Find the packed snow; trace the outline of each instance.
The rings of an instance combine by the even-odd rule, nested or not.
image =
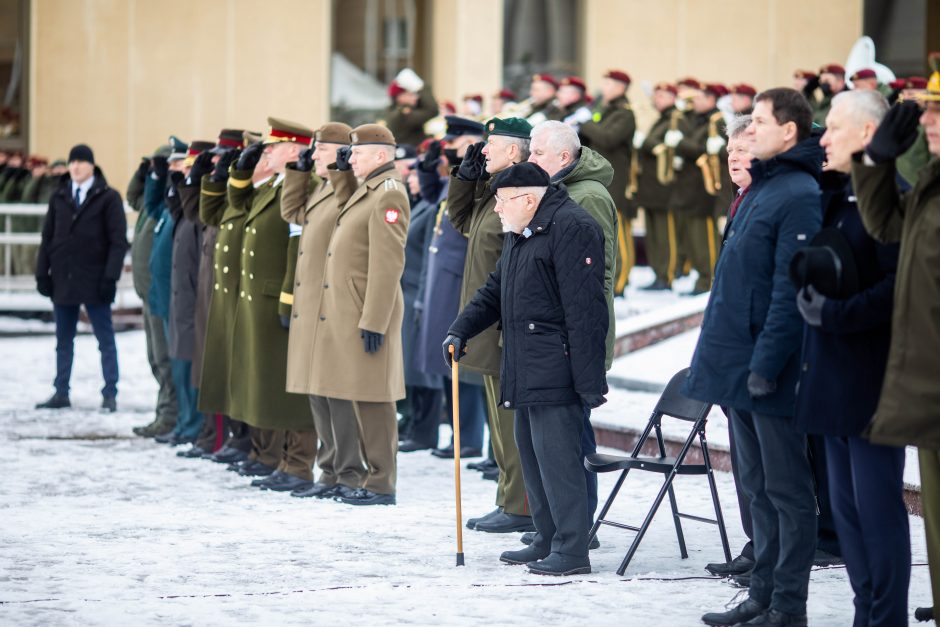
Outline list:
[[[421,452],[399,455],[398,506],[363,508],[257,490],[220,464],[177,458],[173,449],[133,436],[131,427],[151,421],[156,388],[146,360],[142,331],[118,334],[121,380],[117,414],[98,414],[100,374],[94,337],[78,337],[72,384],[72,411],[36,411],[32,405],[52,393],[54,338],[48,334],[0,338],[0,475],[7,478],[0,486],[0,625],[277,625],[347,623],[368,624],[512,624],[696,625],[702,612],[723,608],[740,591],[703,571],[706,562],[723,560],[716,527],[684,521],[690,558],[680,559],[668,506],[659,515],[623,578],[614,574],[631,540],[631,533],[605,527],[600,533],[601,548],[591,553],[593,574],[564,579],[545,578],[497,561],[501,551],[520,547],[517,534],[499,535],[463,530],[466,567],[456,568],[453,463]],[[852,593],[843,567],[813,571],[809,607],[811,625],[849,625]],[[659,486],[660,476],[631,474],[611,516],[638,525]],[[615,389],[595,420],[646,420],[657,395]],[[914,563],[909,607],[931,604],[922,519],[911,517]],[[496,485],[465,469],[462,474],[464,518],[491,511]],[[708,516],[712,513],[707,487],[702,477],[679,477],[676,482],[680,511]],[[743,543],[731,475],[718,472],[719,492],[734,555]],[[614,476],[600,476],[602,499],[612,487]],[[679,339],[675,348],[689,350],[688,340]]]

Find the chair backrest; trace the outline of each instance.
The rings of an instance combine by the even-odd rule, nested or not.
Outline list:
[[[655,407],[654,412],[683,420],[694,422],[706,417],[712,407],[710,403],[690,399],[682,393],[681,389],[688,376],[689,368],[685,368],[672,376]]]

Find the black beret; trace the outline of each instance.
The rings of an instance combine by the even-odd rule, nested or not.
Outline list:
[[[491,189],[495,190],[506,187],[546,187],[550,185],[550,177],[547,172],[537,165],[529,162],[523,162],[508,168],[497,174],[490,185]]]
[[[789,270],[790,279],[798,290],[808,285],[812,285],[816,291],[826,297],[844,299],[859,292],[859,276],[854,253],[844,235],[839,229],[831,227],[822,230],[815,236],[808,246],[796,252],[790,263]]]

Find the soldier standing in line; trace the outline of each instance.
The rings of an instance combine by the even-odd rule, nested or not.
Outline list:
[[[636,176],[633,151],[633,140],[636,130],[635,116],[626,94],[631,81],[628,73],[618,70],[610,70],[604,76],[602,84],[602,98],[595,109],[591,120],[581,125],[579,132],[582,144],[595,150],[610,162],[614,171],[614,177],[608,189],[616,205],[619,215],[617,234],[616,274],[614,278],[613,291],[614,295],[622,295],[629,281],[629,274],[635,262],[635,252],[631,221],[636,217],[637,207],[635,199]]]
[[[251,169],[233,171],[229,179],[229,199],[234,206],[243,207],[246,214],[241,252],[239,283],[232,336],[232,356],[229,390],[236,415],[252,427],[253,448],[263,451],[268,460],[277,461],[269,477],[253,480],[252,485],[265,489],[288,492],[312,486],[312,468],[317,452],[317,436],[308,404],[301,395],[291,394],[285,391],[288,335],[281,317],[289,315],[289,304],[282,302],[281,294],[292,293],[293,271],[297,253],[290,247],[291,231],[280,216],[280,198],[287,164],[296,161],[301,151],[311,144],[313,132],[302,125],[271,117],[267,119],[271,129],[261,146],[273,176],[260,184],[252,183]]]
[[[710,291],[714,268],[717,258],[718,238],[714,215],[715,200],[721,181],[720,151],[725,142],[722,137],[724,126],[723,114],[716,108],[717,99],[727,93],[727,89],[717,84],[705,84],[692,89],[692,110],[680,124],[678,129],[667,131],[664,137],[664,145],[675,150],[676,156],[680,158],[682,167],[676,169],[676,178],[671,201],[676,211],[682,213],[682,223],[680,229],[680,240],[693,268],[698,271],[698,278],[690,295],[697,295]]]
[[[533,75],[530,87],[530,96],[521,109],[520,117],[525,117],[531,126],[546,120],[562,120],[562,112],[556,101],[556,95],[559,85],[558,81],[550,74],[538,73]]]
[[[484,177],[484,172],[492,176],[529,158],[531,125],[522,118],[493,118],[485,125],[486,143],[470,145],[459,167],[453,170],[449,185],[447,204],[448,216],[454,228],[469,238],[464,269],[461,308],[466,305],[495,269],[502,250],[505,234],[501,220],[494,210],[496,204],[495,193],[490,188],[491,177]],[[494,533],[506,533],[535,530],[527,503],[520,459],[514,436],[514,412],[499,404],[501,344],[501,335],[495,324],[475,337],[461,363],[468,369],[483,375],[489,416],[489,424],[494,456],[500,471],[495,510],[483,516],[468,519],[467,528]],[[532,84],[546,83],[542,78]]]
[[[338,148],[349,147],[351,128],[344,123],[330,122],[316,130],[313,152],[302,152],[297,162],[287,167],[281,202],[281,216],[289,224],[302,227],[297,255],[289,338],[286,388],[288,392],[308,395],[312,415],[321,444],[317,459],[320,475],[312,486],[291,492],[292,496],[326,498],[337,496],[339,490],[346,497],[361,486],[366,474],[353,402],[314,396],[310,381],[314,379],[315,345],[319,303],[324,288],[323,269],[328,241],[340,211],[328,167],[335,164]],[[355,186],[355,177],[349,169],[340,174],[350,188]],[[330,411],[331,403],[336,407],[343,406],[344,413]],[[316,184],[311,192],[310,187],[312,180]]]
[[[392,101],[386,112],[384,123],[400,144],[409,144],[417,147],[426,137],[424,124],[439,114],[438,105],[429,86],[410,68],[401,70],[389,86],[389,96]]]
[[[662,143],[667,131],[678,129],[683,114],[675,107],[678,91],[676,86],[662,81],[655,86],[652,98],[654,107],[659,113],[659,117],[647,133],[637,131],[632,142],[636,150],[637,170],[637,181],[636,204],[643,209],[646,229],[645,243],[648,262],[655,275],[653,283],[639,289],[648,290],[669,290],[676,275],[677,265],[677,227],[675,213],[670,201],[671,187],[675,176],[673,151]]]
[[[394,165],[395,138],[387,128],[377,124],[365,124],[350,132],[351,147],[340,147],[329,175],[336,201],[317,209],[315,218],[329,237],[318,238],[313,249],[303,248],[300,253],[311,256],[309,278],[316,291],[307,310],[312,319],[310,350],[313,356],[307,384],[319,422],[330,422],[335,439],[341,435],[338,424],[356,424],[367,472],[356,489],[337,483],[335,499],[351,505],[390,505],[396,503],[397,453],[398,438],[395,402],[405,396],[401,330],[404,307],[400,281],[404,265],[404,250],[410,212],[406,190]],[[350,451],[350,442],[336,440],[336,451]],[[334,206],[340,209],[334,214],[329,208]]]

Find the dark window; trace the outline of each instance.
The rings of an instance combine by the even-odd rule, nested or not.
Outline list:
[[[864,5],[863,24],[864,34],[872,38],[875,45],[877,62],[889,66],[899,78],[914,75],[924,75],[926,71],[926,57],[928,50],[928,0],[866,0]]]
[[[6,149],[27,150],[27,106],[28,50],[28,0],[0,0],[0,148]]]
[[[503,83],[522,97],[527,94],[532,73],[546,72],[558,77],[580,73],[582,60],[581,49],[581,0],[504,0],[504,35],[503,48],[504,56]]]

